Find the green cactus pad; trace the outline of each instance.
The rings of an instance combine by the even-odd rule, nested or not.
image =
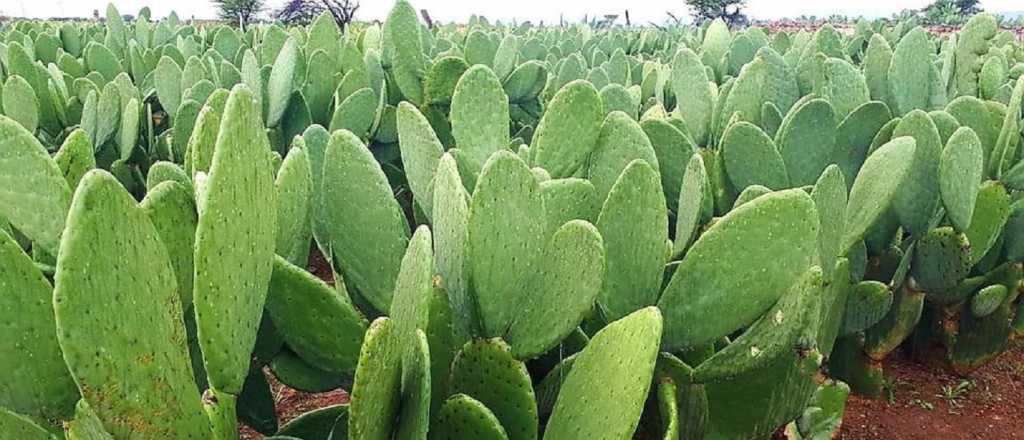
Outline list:
[[[276,56],[267,85],[266,93],[268,101],[267,106],[267,127],[274,127],[278,125],[288,106],[289,99],[294,89],[294,85],[299,53],[299,42],[293,38],[289,38]]]
[[[939,292],[946,291],[953,288],[968,275],[970,265],[970,254],[971,246],[966,236],[953,230],[950,226],[931,230],[917,241],[914,258],[910,273],[923,291],[927,292],[934,291]]]
[[[360,138],[365,138],[369,135],[375,120],[378,106],[378,98],[370,87],[366,87],[358,90],[340,102],[336,103],[335,110],[331,120],[329,128],[332,133],[338,130],[348,130]]]
[[[416,355],[415,333],[417,329],[425,330],[429,322],[428,305],[433,287],[434,264],[432,250],[432,236],[428,227],[420,226],[414,234],[404,254],[395,284],[395,290],[389,315],[394,321],[396,343],[403,351],[405,360]]]
[[[468,197],[460,179],[455,159],[446,153],[440,160],[434,179],[433,205],[434,209],[433,217],[436,268],[448,297],[455,324],[454,337],[459,345],[478,333],[475,300],[469,293],[468,270],[466,261],[469,208]]]
[[[765,366],[788,350],[801,347],[807,341],[800,341],[801,332],[814,325],[817,318],[816,298],[821,295],[822,279],[822,270],[815,266],[810,270],[781,297],[778,302],[731,343],[696,367],[694,374],[694,381],[704,383],[722,380],[750,372]]]
[[[753,322],[774,304],[782,295],[809,267],[817,246],[818,220],[813,200],[802,190],[796,189],[767,194],[737,208],[711,226],[689,250],[665,290],[658,304],[667,318],[663,348],[673,350],[698,346],[715,340]],[[760,288],[752,290],[748,287],[750,282],[756,282]]]
[[[445,149],[429,122],[416,107],[403,101],[397,108],[397,122],[399,143],[405,172],[416,201],[426,214],[432,218],[433,210],[433,198],[435,173]]]
[[[550,102],[537,127],[531,147],[534,159],[533,163],[546,169],[555,178],[568,177],[584,164],[587,157],[597,145],[604,117],[603,105],[597,90],[587,81],[573,81],[560,88]]]
[[[84,398],[96,412],[107,430],[116,437],[209,439],[210,432],[192,376],[175,277],[167,252],[161,243],[157,231],[129,194],[105,171],[92,171],[85,176],[73,202],[57,263],[54,300],[58,339],[66,362]],[[145,339],[138,338],[143,328]]]
[[[997,141],[991,153],[987,171],[990,176],[999,177],[1009,169],[1016,154],[1019,146],[1019,133],[1022,123],[1020,112],[1015,109],[1021,109],[1024,102],[1024,74],[1016,82],[1007,105],[1008,110],[1003,120]],[[1019,169],[1020,165],[1013,167]]]
[[[278,256],[274,261],[274,267],[266,303],[266,308],[277,330],[283,337],[289,347],[305,360],[318,369],[339,373],[350,374],[354,372],[367,323],[343,293],[331,288],[311,274]]]
[[[492,156],[484,166],[470,204],[468,224],[468,252],[466,261],[476,298],[480,323],[485,336],[502,336],[518,312],[515,307],[523,296],[531,278],[539,268],[539,250],[543,249],[545,225],[544,209],[539,185],[524,162],[511,152],[501,151]]]
[[[859,69],[849,62],[838,58],[832,58],[825,61],[825,72],[826,83],[824,89],[824,94],[835,110],[835,122],[839,123],[856,109],[870,100],[870,92],[864,76]]]
[[[751,185],[746,188],[737,196],[732,208],[734,209],[763,195],[773,192],[771,189],[762,185]]]
[[[509,113],[508,100],[498,78],[490,68],[478,65],[472,67],[463,74],[455,87],[451,105],[452,134],[459,148],[466,153],[477,168],[481,167],[494,152],[505,149],[510,142],[509,131]]]
[[[1006,286],[997,284],[986,287],[982,289],[971,299],[970,306],[970,310],[973,316],[977,318],[983,318],[995,312],[998,307],[1002,305],[1008,293]]]
[[[189,188],[177,182],[168,181],[151,188],[139,206],[148,217],[156,229],[160,239],[167,251],[177,279],[176,285],[183,310],[188,310],[192,304],[194,267],[194,245],[197,217],[193,196]]]
[[[399,410],[402,375],[402,350],[406,348],[397,345],[396,323],[386,318],[379,318],[370,325],[363,343],[352,389],[349,421],[348,426],[349,438],[373,440],[384,440],[392,438],[393,422]]]
[[[916,140],[916,147],[910,170],[904,183],[896,194],[893,205],[901,223],[910,233],[919,235],[925,232],[928,224],[939,204],[940,194],[938,169],[942,148],[941,140],[937,128],[928,115],[919,109],[906,114],[895,128],[892,137],[910,136]]]
[[[657,384],[657,397],[659,414],[662,422],[663,438],[668,439],[679,439],[679,412],[678,401],[676,397],[678,387],[671,381],[659,381]]]
[[[595,188],[588,180],[576,178],[566,178],[548,180],[540,184],[545,209],[546,221],[546,236],[549,237],[563,225],[567,222],[573,220],[584,220],[595,223],[600,210]]]
[[[182,144],[186,150],[185,154],[191,159],[184,164],[189,177],[194,178],[195,174],[199,172],[208,173],[210,169],[223,114],[224,113],[210,106],[206,106],[201,109],[195,119],[195,126],[187,142]],[[175,155],[181,154],[176,151]]]
[[[0,260],[4,261],[3,270],[0,270],[0,310],[12,336],[0,343],[0,369],[6,372],[0,384],[0,406],[19,413],[40,419],[55,420],[64,419],[71,415],[78,396],[77,389],[64,363],[54,329],[54,316],[52,306],[52,287],[30,258],[7,232],[0,231]]]
[[[845,312],[842,318],[842,324],[839,335],[844,336],[866,330],[881,320],[888,312],[893,303],[893,295],[887,284],[871,280],[860,282],[851,290],[846,302]]]
[[[960,126],[959,122],[949,113],[943,110],[935,110],[928,113],[935,124],[940,134],[940,138],[944,146],[947,143],[951,137]]]
[[[422,330],[417,328],[409,339],[402,365],[401,392],[401,407],[395,432],[395,440],[406,440],[425,439],[429,429],[431,413],[432,387],[430,351],[426,334]]]
[[[4,408],[0,408],[0,429],[4,434],[4,439],[31,440],[57,440],[57,437],[26,416],[21,415]]]
[[[666,200],[674,202],[679,200],[679,195],[686,169],[687,163],[695,152],[697,147],[691,139],[667,120],[661,119],[649,119],[641,122],[641,126],[649,138],[658,158],[663,188]]]
[[[509,440],[507,433],[495,415],[482,403],[464,394],[456,394],[445,401],[434,421],[429,436],[430,440]]]
[[[134,97],[125,104],[121,117],[121,122],[118,135],[118,143],[122,160],[130,158],[135,148],[138,141],[139,127],[139,122],[141,107],[138,101]]]
[[[984,54],[988,52],[990,42],[996,35],[998,31],[998,24],[995,16],[988,14],[978,14],[973,17],[961,28],[956,41],[956,48],[954,54],[956,67],[954,81],[956,91],[963,95],[977,95],[978,91],[979,72]]]
[[[282,349],[271,359],[268,365],[276,378],[282,383],[297,390],[312,393],[321,393],[351,384],[351,376],[346,376],[318,369],[309,364],[289,349]]]
[[[668,216],[658,174],[648,162],[638,159],[628,165],[609,192],[596,225],[607,248],[607,271],[598,301],[610,320],[616,320],[638,309],[652,305],[657,301],[665,262],[664,248],[668,237]]]
[[[196,232],[194,295],[199,339],[211,385],[222,392],[237,394],[241,390],[260,318],[272,269],[276,211],[272,169],[268,161],[269,146],[250,92],[242,85],[231,91],[218,135],[209,175],[196,205],[201,206]]]
[[[546,83],[548,72],[544,64],[535,60],[531,60],[517,66],[503,82],[503,87],[511,102],[515,103],[526,102],[537,97],[541,92]]]
[[[537,438],[538,424],[537,405],[530,378],[525,365],[514,357],[511,348],[498,338],[487,340],[475,340],[466,344],[454,359],[451,369],[451,392],[465,394],[479,401],[491,410],[504,428],[510,439],[533,439]]]
[[[329,109],[331,105],[335,84],[330,81],[323,81],[324,78],[330,78],[337,72],[336,61],[323,49],[318,49],[310,53],[308,64],[308,69],[306,81],[302,88],[302,95],[305,99],[309,109],[312,121],[321,124],[327,124],[330,118]]]
[[[720,94],[721,102],[715,107],[718,113],[716,123],[717,127],[714,133],[718,139],[734,118],[738,121],[748,122],[760,126],[760,112],[763,101],[763,87],[769,66],[766,60],[760,58],[743,66],[736,77],[727,93]]]
[[[902,288],[894,294],[892,305],[884,318],[866,332],[863,352],[869,358],[875,360],[881,360],[904,341],[911,333],[921,319],[925,296],[923,292],[911,289],[907,283]],[[919,261],[915,255],[914,260]],[[926,240],[927,236],[920,240]]]
[[[790,184],[786,165],[775,144],[759,127],[747,122],[738,122],[727,129],[724,134],[721,145],[722,157],[730,181],[735,188],[742,189],[752,185],[761,185],[778,190],[788,188]]]
[[[0,139],[4,139],[4,146],[0,154],[0,215],[18,230],[51,255],[56,255],[70,204],[72,192],[60,168],[37,139],[21,125],[9,118],[0,116]]]
[[[425,96],[429,103],[441,105],[449,105],[453,96],[456,84],[464,73],[468,70],[469,66],[462,58],[453,56],[446,56],[436,60],[430,67],[430,69],[426,74],[423,87]]]
[[[650,307],[639,310],[620,320],[613,322],[597,333],[585,349],[578,354],[562,385],[544,436],[548,440],[590,438],[631,439],[638,424],[654,371],[662,328],[662,317],[657,308]]]
[[[892,140],[870,155],[865,161],[851,187],[847,209],[846,229],[840,254],[846,254],[857,243],[864,239],[868,232],[889,210],[897,193],[901,188],[908,177],[915,155],[916,143],[912,137],[900,137]]]
[[[819,217],[820,224],[818,246],[820,263],[826,280],[831,280],[837,258],[843,256],[841,247],[843,238],[845,234],[847,214],[847,187],[842,173],[838,166],[833,164],[828,166],[817,181],[811,192]]]
[[[895,105],[893,109],[895,114],[904,115],[914,110],[928,109],[932,91],[931,86],[930,73],[932,53],[935,53],[934,45],[929,38],[929,34],[922,27],[916,27],[900,39],[893,52],[892,61],[888,71],[889,92]]]
[[[711,214],[709,207],[709,183],[703,160],[695,153],[689,160],[683,177],[676,215],[675,241],[673,245],[673,257],[680,256],[694,238],[702,220]]]
[[[815,350],[798,353],[794,350],[772,361],[766,366],[743,375],[705,385],[708,402],[708,433],[706,438],[762,438],[770,435],[788,421],[796,419],[805,410],[808,400],[818,385],[815,378],[819,373],[822,356]]]
[[[113,438],[103,427],[102,423],[89,406],[87,402],[83,400],[79,400],[75,410],[75,418],[67,422],[65,426],[66,436],[68,440],[113,440]]]
[[[120,94],[118,88],[115,83],[111,82],[106,84],[102,89],[98,103],[98,112],[96,126],[96,139],[94,143],[97,148],[99,148],[113,137],[118,130],[122,107]]]
[[[697,54],[687,48],[681,48],[674,56],[671,63],[670,86],[677,100],[677,109],[691,131],[694,142],[698,145],[706,145],[711,120],[713,116],[714,97],[705,68]]]
[[[775,142],[788,172],[789,182],[794,186],[813,185],[827,165],[832,163],[836,149],[836,117],[831,103],[822,99],[807,99],[795,105],[785,117],[776,135]],[[774,186],[765,184],[774,189],[781,189]]]
[[[320,408],[301,414],[284,425],[277,432],[276,436],[287,436],[305,440],[329,440],[333,438],[332,433],[337,434],[339,428],[344,429],[347,424],[349,409],[349,404],[339,404]]]
[[[170,149],[175,161],[190,156],[196,156],[198,149],[203,147],[205,169],[193,167],[194,171],[202,171],[207,172],[212,158],[221,113],[218,111],[216,123],[205,128],[209,131],[202,133],[206,136],[195,140],[209,142],[199,147],[192,145],[192,138],[200,135],[198,130],[199,116],[203,109],[202,104],[192,99],[185,99],[177,110],[175,123],[171,129]],[[96,140],[98,143],[101,139],[98,134]],[[192,157],[190,161],[195,161],[197,157]],[[103,145],[97,143],[98,147]]]
[[[800,432],[810,438],[831,438],[839,435],[846,403],[850,390],[850,386],[842,382],[835,382],[830,380],[818,387],[811,399],[808,407],[796,422]]]
[[[277,226],[275,252],[293,264],[305,266],[308,260],[311,236],[312,198],[312,187],[311,168],[304,149],[292,148],[287,154],[275,179],[277,210]]]
[[[77,129],[70,133],[53,158],[56,163],[63,173],[68,185],[72,190],[77,187],[82,177],[90,170],[96,167],[96,163],[93,147],[87,133],[81,129]]]
[[[366,146],[350,131],[333,132],[324,156],[321,218],[330,241],[330,248],[336,256],[348,283],[364,297],[379,311],[389,311],[395,281],[409,236],[409,228],[405,217],[395,198],[382,169]],[[360,207],[360,215],[351,215],[351,208]]]
[[[603,241],[596,227],[582,220],[574,220],[567,223],[554,234],[539,261],[538,273],[530,288],[523,294],[516,308],[519,313],[514,316],[504,337],[512,347],[512,354],[521,359],[530,359],[541,355],[555,346],[577,328],[593,307],[605,277],[606,260],[605,251],[607,243]]]
[[[4,114],[11,119],[16,121],[24,128],[31,133],[35,133],[39,125],[39,104],[31,85],[23,78],[17,75],[11,75],[3,85],[2,90],[2,96],[3,110]]]
[[[972,266],[980,261],[985,254],[996,244],[1011,213],[1011,199],[1005,187],[998,182],[989,181],[982,184],[978,191],[971,226],[964,233],[970,246],[969,264]]]
[[[602,203],[606,200],[612,187],[629,164],[637,159],[645,160],[656,172],[659,168],[658,159],[649,139],[638,123],[622,112],[613,112],[606,117],[602,125],[596,147],[591,158],[587,175],[597,190],[598,196]]]
[[[620,111],[627,114],[633,119],[638,119],[639,104],[625,87],[620,84],[613,83],[607,85],[600,90],[600,94],[606,114],[615,111]]]
[[[884,103],[877,101],[870,101],[856,108],[837,125],[836,132],[836,148],[834,161],[843,171],[846,183],[851,186],[866,160],[873,139],[892,118],[889,108]]]
[[[957,230],[964,231],[969,230],[978,193],[977,188],[983,176],[984,158],[980,140],[972,129],[964,127],[957,130],[949,140],[942,152],[939,165],[939,182],[941,196],[948,216]]]
[[[191,179],[183,168],[177,164],[167,161],[159,161],[152,164],[146,176],[146,185],[147,191],[150,191],[160,184],[168,181],[178,183],[189,189],[190,194],[194,191]]]
[[[154,71],[154,85],[157,96],[162,106],[173,119],[176,111],[180,105],[182,96],[181,81],[182,71],[179,65],[171,58],[167,56],[162,56],[157,65]]]
[[[415,104],[423,103],[424,94],[422,80],[425,62],[421,38],[421,26],[418,21],[415,9],[406,0],[401,0],[395,3],[384,24],[384,37],[393,46],[394,56],[393,74],[395,82],[402,95]]]

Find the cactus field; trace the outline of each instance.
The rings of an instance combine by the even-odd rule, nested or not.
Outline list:
[[[826,26],[790,32],[728,27],[723,21],[673,27],[509,24],[478,17],[461,24],[427,24],[407,0],[398,0],[383,23],[355,22],[342,30],[326,12],[307,26],[189,22],[143,10],[130,21],[109,5],[105,21],[0,21],[0,430],[0,440],[237,440],[241,429],[279,440],[631,440],[831,439],[840,435],[848,398],[884,400],[893,388],[889,367],[908,358],[919,368],[964,378],[1007,361],[1002,355],[1024,339],[1024,42],[989,15],[976,15],[955,33],[932,34],[913,21],[862,21],[848,32]],[[278,423],[281,386],[307,393],[344,392],[348,398]]]

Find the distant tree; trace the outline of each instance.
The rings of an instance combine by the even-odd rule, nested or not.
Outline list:
[[[701,23],[719,18],[723,19],[727,23],[731,25],[741,25],[746,24],[748,20],[746,15],[741,12],[745,5],[745,0],[684,0],[693,10],[692,14],[696,22]]]
[[[360,6],[357,0],[288,0],[275,14],[276,19],[289,24],[308,24],[325,11],[329,13],[342,31],[354,18],[356,12]]]
[[[926,23],[931,24],[936,24],[955,25],[964,23],[972,15],[982,12],[979,0],[936,0],[920,11]]]
[[[257,16],[264,8],[264,0],[212,0],[219,10],[219,17],[223,20],[236,23],[243,27],[255,20]]]

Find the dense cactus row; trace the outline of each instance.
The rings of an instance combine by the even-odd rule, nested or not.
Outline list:
[[[426,27],[406,0],[399,0],[383,25],[353,25],[341,33],[327,14],[308,27],[195,25],[142,13],[128,23],[110,6],[105,24],[17,21],[0,28],[0,309],[8,336],[0,346],[0,439],[233,439],[240,423],[278,439],[628,439],[638,435],[671,439],[754,439],[784,429],[793,438],[827,438],[838,430],[847,393],[881,394],[884,358],[901,344],[923,359],[964,374],[995,358],[1024,328],[1024,304],[1018,298],[1024,273],[1024,46],[985,15],[974,17],[959,33],[940,38],[911,25],[861,22],[851,36],[831,28],[770,35],[757,28],[730,30],[719,20],[703,27],[666,29],[508,26],[476,18],[467,26]],[[346,388],[352,403],[318,409],[279,427],[265,371],[288,386],[311,393]],[[328,261],[326,281],[307,271],[312,253]]]

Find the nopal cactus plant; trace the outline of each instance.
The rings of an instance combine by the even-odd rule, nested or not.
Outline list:
[[[493,24],[477,16],[466,26],[421,22],[411,4],[399,0],[383,24],[353,23],[342,30],[324,13],[308,27],[257,24],[244,29],[155,17],[146,9],[129,22],[111,5],[105,23],[18,21],[0,31],[0,209],[0,299],[9,323],[27,338],[1,343],[0,431],[30,438],[236,438],[239,421],[275,438],[615,438],[762,438],[781,428],[796,438],[834,435],[847,392],[880,393],[885,356],[904,344],[921,359],[965,374],[998,356],[1011,338],[1024,334],[1021,285],[1022,95],[1021,45],[997,30],[995,17],[979,14],[954,36],[935,37],[912,22],[860,24],[852,36],[825,25],[812,34],[730,29],[721,22],[688,29],[565,27]],[[346,387],[353,401],[317,410],[279,427],[265,371],[292,388],[317,392]]]

